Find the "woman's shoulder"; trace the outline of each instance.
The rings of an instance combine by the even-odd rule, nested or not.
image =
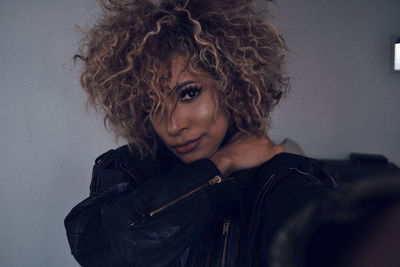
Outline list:
[[[270,165],[270,166],[283,167],[300,167],[305,168],[305,167],[309,168],[316,164],[321,164],[318,160],[308,157],[291,153],[283,152],[278,154],[271,159],[266,163]]]
[[[95,160],[95,165],[103,165],[111,162],[116,160],[118,158],[122,159],[137,160],[139,159],[139,152],[132,149],[130,149],[128,145],[122,145],[122,146],[112,149],[109,150],[105,152],[98,156]]]
[[[139,151],[134,148],[130,147],[127,145],[123,145],[114,149],[111,149],[98,156],[95,160],[93,169],[120,169],[129,168],[142,169],[149,166],[153,168],[157,161],[153,159],[150,156],[146,157],[142,157]]]
[[[94,164],[92,172],[92,179],[90,188],[91,194],[121,183],[130,183],[136,186],[144,181],[146,177],[151,176],[151,171],[155,168],[148,159],[141,157],[139,152],[129,148],[128,144],[120,146],[120,147],[106,151],[96,158]]]
[[[283,178],[290,176],[299,176],[308,177],[316,181],[316,182],[325,184],[330,187],[336,187],[336,182],[333,175],[325,165],[324,163],[318,160],[311,158],[303,156],[290,153],[280,153],[264,164],[260,168],[260,172],[264,174],[279,176]]]

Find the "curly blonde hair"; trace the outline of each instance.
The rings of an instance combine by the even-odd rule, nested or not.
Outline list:
[[[283,75],[283,68],[286,46],[280,33],[271,25],[259,18],[251,7],[251,0],[162,0],[158,3],[148,0],[101,0],[102,16],[86,33],[81,49],[75,57],[82,60],[81,84],[88,95],[88,104],[105,112],[105,126],[112,126],[116,134],[126,139],[129,145],[138,149],[142,155],[154,155],[159,139],[153,129],[150,121],[164,110],[163,96],[165,92],[165,82],[170,76],[169,70],[172,56],[178,55],[186,57],[190,68],[209,74],[215,81],[218,91],[218,100],[227,111],[231,121],[237,129],[243,132],[264,132],[269,125],[269,116],[271,111],[288,88],[288,78]]]

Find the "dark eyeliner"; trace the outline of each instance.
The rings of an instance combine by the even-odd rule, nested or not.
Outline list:
[[[202,89],[202,87],[194,86],[189,86],[185,88],[180,92],[179,96],[181,100],[181,101],[185,102],[189,102],[193,100],[195,98],[201,93]],[[190,92],[194,92],[196,93],[195,95],[190,97],[191,98],[187,100],[183,100],[184,97],[190,93]]]

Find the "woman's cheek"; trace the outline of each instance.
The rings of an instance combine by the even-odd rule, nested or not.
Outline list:
[[[201,122],[206,124],[204,125],[211,126],[207,124],[214,123],[215,119],[214,121],[215,106],[210,104],[211,103],[204,103],[198,106],[196,111],[197,119],[200,123]]]

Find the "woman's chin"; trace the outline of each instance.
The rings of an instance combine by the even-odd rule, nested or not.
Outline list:
[[[175,154],[181,161],[187,164],[195,161],[203,159],[208,158],[213,154],[216,152],[214,151],[210,151],[212,152],[206,151],[193,151],[193,152],[185,154]]]
[[[206,158],[207,156],[203,155],[205,156],[199,155],[176,155],[181,161],[187,164],[198,160]]]

